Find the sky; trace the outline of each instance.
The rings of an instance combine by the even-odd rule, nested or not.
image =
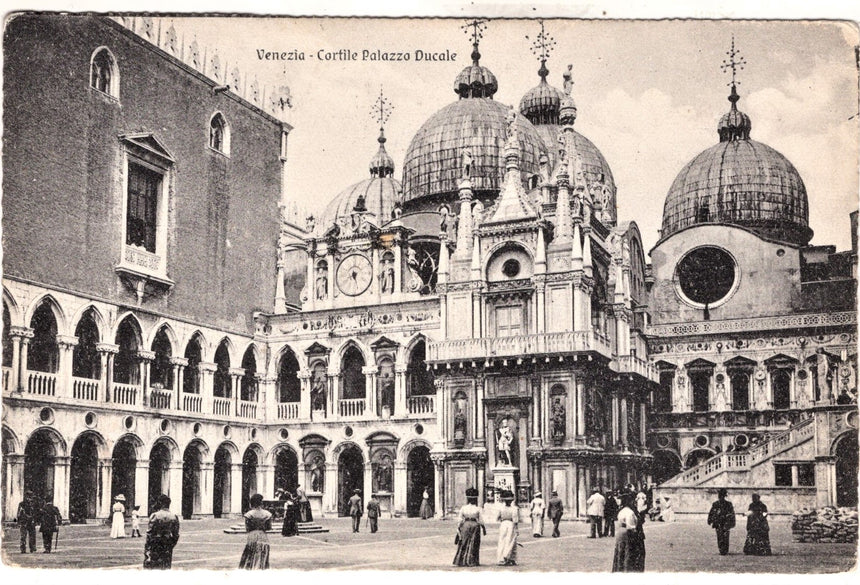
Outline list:
[[[769,145],[791,160],[805,182],[809,196],[813,244],[835,244],[839,250],[851,246],[848,213],[858,207],[858,71],[854,47],[859,43],[855,24],[831,21],[546,20],[543,25],[557,43],[548,61],[549,83],[562,88],[562,71],[573,64],[573,96],[579,109],[575,127],[602,151],[616,179],[619,221],[634,220],[639,225],[647,250],[658,240],[664,198],[675,176],[693,156],[717,143],[717,121],[728,109],[729,76],[720,69],[733,39],[746,64],[738,74],[739,108],[752,118],[752,139]],[[309,213],[318,213],[343,189],[369,176],[368,163],[377,148],[378,123],[369,112],[381,89],[394,108],[386,125],[387,147],[396,164],[395,177],[402,178],[403,158],[413,135],[432,114],[456,99],[452,80],[470,61],[470,38],[461,28],[466,19],[226,18],[174,17],[161,20],[165,31],[171,22],[188,44],[193,39],[228,63],[270,87],[289,85],[293,100],[286,183],[287,197]],[[489,21],[480,45],[481,63],[495,73],[500,85],[495,100],[517,107],[523,94],[537,84],[539,63],[530,51],[530,40],[541,30],[537,20],[495,19]],[[410,62],[363,61],[362,49],[409,53]],[[260,60],[258,50],[303,52],[304,61]],[[456,53],[456,60],[444,62],[415,61],[415,51]],[[358,60],[319,60],[319,52],[336,52],[342,49],[359,52]]]

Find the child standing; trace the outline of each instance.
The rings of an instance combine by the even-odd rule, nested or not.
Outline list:
[[[135,505],[131,514],[132,524],[132,528],[131,537],[141,537],[140,526],[140,505]]]

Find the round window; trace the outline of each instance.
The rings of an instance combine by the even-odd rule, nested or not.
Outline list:
[[[258,432],[256,428],[251,428],[250,431],[250,436],[251,440],[255,440],[257,438]]]
[[[419,423],[414,426],[414,430],[416,434],[421,435],[424,431],[424,427]]]
[[[231,435],[231,428],[229,425],[225,425],[222,430],[223,436],[228,439]]]
[[[198,422],[193,424],[192,430],[194,435],[199,436],[201,432],[202,428],[202,424]]]
[[[707,246],[694,249],[684,256],[678,264],[676,271],[677,281],[681,292],[687,300],[697,305],[712,306],[723,300],[731,293],[736,281],[737,272],[735,262],[731,255],[721,248]]]
[[[348,426],[347,425],[344,429],[344,435],[348,437],[350,437],[352,436],[354,431],[353,431],[352,427]]]
[[[280,440],[285,441],[289,438],[289,434],[286,428],[282,428],[278,431],[278,435],[280,439]]]
[[[510,258],[503,263],[502,270],[503,274],[509,278],[513,278],[517,276],[520,272],[520,264],[518,260],[513,258]]]
[[[166,419],[162,419],[160,422],[159,427],[162,433],[168,433],[170,429],[170,422]]]
[[[123,423],[125,427],[127,430],[131,430],[134,428],[134,424],[135,422],[134,417],[130,416],[128,416],[124,418]]]
[[[96,427],[97,419],[96,414],[92,412],[87,412],[85,416],[85,425],[90,428]]]
[[[40,410],[39,417],[40,421],[45,424],[49,424],[53,422],[54,418],[54,413],[52,409],[48,407],[45,407]]]

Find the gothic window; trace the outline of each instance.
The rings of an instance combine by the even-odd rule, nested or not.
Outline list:
[[[188,344],[185,351],[184,357],[188,360],[188,364],[185,368],[183,374],[183,392],[195,394],[200,394],[200,389],[199,382],[200,378],[199,371],[199,364],[202,360],[202,351],[199,339],[195,336]]]
[[[159,384],[162,388],[169,389],[173,389],[173,369],[170,363],[172,355],[172,347],[164,327],[162,327],[156,335],[151,346],[151,350],[155,353],[155,357],[151,365],[151,385]]]
[[[230,360],[226,340],[221,342],[216,351],[214,360],[216,365],[216,370],[213,377],[213,393],[214,397],[227,398],[231,397],[231,382],[229,370],[230,368]]]
[[[241,366],[245,371],[241,381],[241,390],[240,399],[246,401],[257,401],[257,395],[256,364],[253,348],[249,347],[244,354]]]
[[[72,375],[79,378],[98,379],[100,375],[100,357],[95,345],[100,341],[98,329],[90,309],[84,313],[76,327],[75,335],[78,339],[78,344],[73,348]]]
[[[524,333],[524,325],[523,312],[524,308],[522,304],[517,304],[506,306],[495,306],[496,330],[496,337],[507,337],[520,335]]]
[[[771,375],[771,384],[773,399],[773,407],[776,409],[787,409],[791,407],[790,400],[791,373],[785,369],[775,369]]]
[[[11,319],[8,307],[4,301],[3,306],[2,357],[2,367],[12,367],[12,344],[10,335]]]
[[[419,341],[415,345],[410,354],[409,361],[407,367],[407,396],[434,395],[436,391],[433,380],[433,373],[425,366],[426,352],[426,345],[424,341]]]
[[[115,98],[119,98],[119,76],[115,58],[107,48],[99,48],[93,55],[91,60],[90,83],[91,87],[103,93],[111,96]]]
[[[139,349],[140,333],[133,319],[129,317],[122,322],[118,328],[115,342],[120,348],[114,359],[113,377],[115,381],[122,384],[139,384],[139,369],[136,355]]]
[[[421,280],[422,285],[419,291],[421,295],[432,294],[436,293],[436,289],[438,274],[439,250],[439,242],[416,242],[411,245],[416,253],[417,266],[416,269]]]
[[[287,349],[282,355],[278,375],[278,396],[279,402],[299,402],[301,386],[298,376],[299,366],[297,359],[291,350]]]
[[[353,399],[364,398],[366,395],[365,376],[362,372],[365,362],[360,350],[354,346],[350,346],[343,354],[341,370],[342,399]]]
[[[34,313],[29,326],[33,329],[34,336],[30,342],[27,360],[27,369],[32,371],[51,372],[57,372],[59,355],[59,348],[56,340],[57,330],[57,324],[56,319],[49,303],[44,301]]]
[[[733,410],[749,410],[750,406],[750,375],[746,372],[735,372],[730,374],[730,381],[732,397],[732,406]]]
[[[387,405],[389,414],[394,414],[394,364],[390,357],[383,357],[378,363],[377,385],[378,413],[381,417],[383,409]]]
[[[672,388],[675,377],[675,371],[672,369],[663,369],[660,371],[659,386],[655,391],[653,407],[655,412],[671,412],[672,408]]]
[[[689,376],[693,397],[693,412],[705,412],[709,410],[709,391],[712,372],[709,370],[700,370],[698,371],[691,371]]]
[[[230,136],[229,127],[224,117],[221,113],[216,113],[211,117],[209,128],[209,147],[214,150],[229,156],[230,150]]]
[[[157,207],[162,175],[139,164],[130,163],[128,167],[128,190],[126,228],[126,244],[140,247],[151,253],[156,253]]]

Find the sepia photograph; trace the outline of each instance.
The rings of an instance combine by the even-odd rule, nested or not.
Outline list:
[[[355,571],[438,571],[496,579],[504,572],[584,573],[844,574],[856,572],[858,521],[857,293],[860,27],[851,20],[561,18],[535,11],[407,18],[120,12],[9,12],[4,17],[2,61],[2,566],[24,580],[54,569]]]

